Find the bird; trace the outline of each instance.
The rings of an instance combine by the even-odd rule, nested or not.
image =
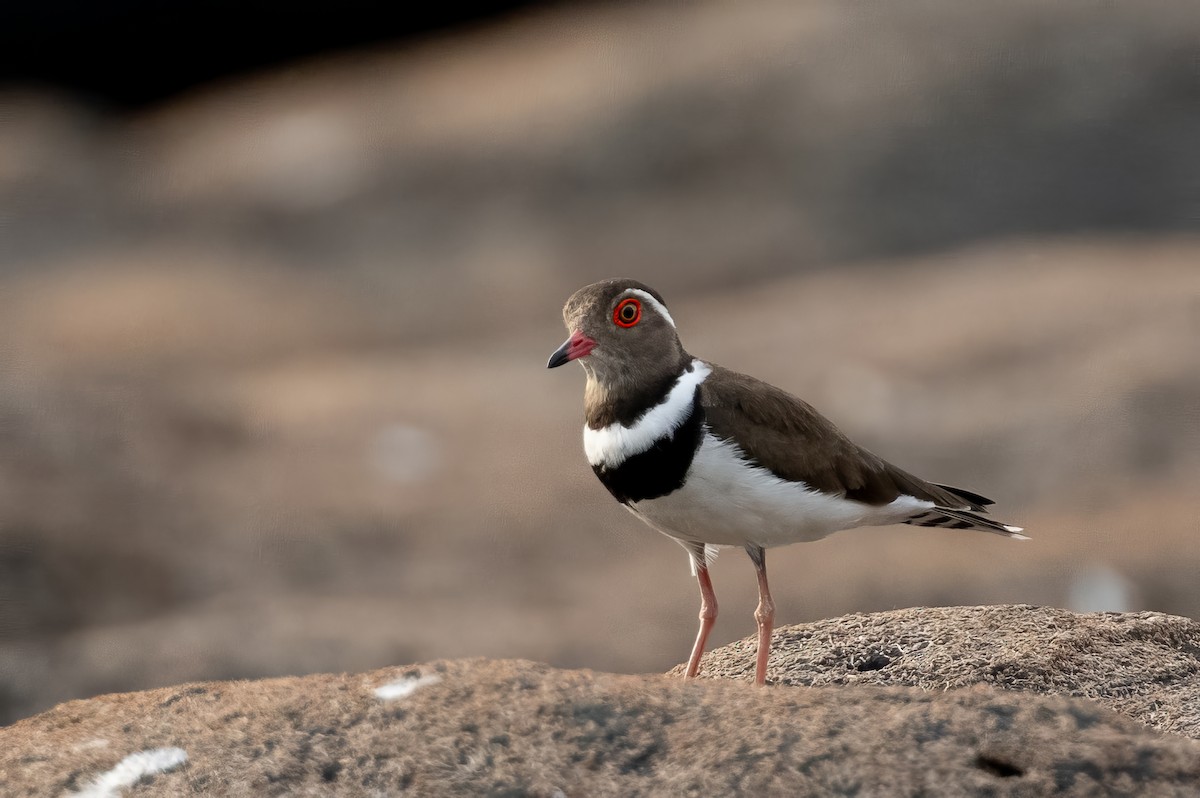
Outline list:
[[[767,577],[765,549],[823,538],[835,532],[856,527],[897,524],[983,531],[1014,539],[1027,539],[1021,527],[1000,523],[986,515],[992,500],[968,490],[922,480],[857,445],[808,403],[775,386],[689,354],[681,342],[675,322],[661,294],[635,279],[607,279],[581,288],[566,300],[562,316],[570,337],[548,358],[548,369],[577,360],[585,372],[583,446],[589,464],[607,491],[639,519],[684,546],[701,593],[700,625],[684,676],[695,679],[719,608],[708,569],[721,547],[743,547],[757,571],[759,601],[754,614],[758,630],[755,685],[765,685],[775,614]]]

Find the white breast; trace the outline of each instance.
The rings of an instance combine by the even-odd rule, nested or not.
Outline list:
[[[696,389],[711,372],[711,367],[699,360],[692,360],[691,371],[683,372],[669,391],[663,402],[651,408],[629,427],[616,422],[596,431],[584,425],[583,435],[584,449],[589,463],[593,466],[603,465],[609,468],[616,468],[628,458],[648,450],[659,440],[670,436],[689,416]]]
[[[887,505],[875,506],[816,491],[801,483],[783,480],[763,468],[749,464],[734,443],[717,438],[707,431],[683,487],[667,496],[635,503],[630,509],[659,531],[680,539],[718,545],[743,546],[748,543],[768,547],[820,539],[836,531],[867,525],[897,523],[934,504],[904,495]]]

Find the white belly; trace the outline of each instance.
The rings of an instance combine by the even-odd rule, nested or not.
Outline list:
[[[887,505],[875,506],[812,490],[802,483],[786,481],[741,459],[737,447],[706,432],[683,487],[666,496],[634,503],[630,509],[654,528],[680,540],[727,546],[759,545],[765,548],[820,539],[837,531],[861,526],[898,523],[934,504],[904,495]]]

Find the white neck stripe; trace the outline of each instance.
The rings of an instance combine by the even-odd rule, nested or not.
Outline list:
[[[624,293],[634,295],[649,305],[665,318],[668,323],[674,328],[676,326],[667,308],[652,295],[645,291],[638,289],[629,289]]]
[[[689,416],[695,391],[711,372],[711,367],[696,358],[691,364],[691,371],[683,372],[668,392],[664,401],[650,409],[628,427],[616,422],[598,430],[593,430],[585,424],[583,438],[585,453],[590,465],[616,468],[628,458],[648,450],[659,440],[672,434]]]

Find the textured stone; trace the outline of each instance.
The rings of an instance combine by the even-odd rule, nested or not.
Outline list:
[[[817,686],[840,685],[901,685],[941,691],[981,684],[1012,690],[1089,698],[1156,729],[1200,738],[1200,622],[1154,612],[1081,614],[1053,608],[1007,605],[976,607],[918,608],[871,614],[856,614],[776,630],[767,679],[775,684]],[[708,653],[702,662],[701,676],[750,680],[753,676],[756,638],[748,638]],[[681,676],[683,665],[671,672]]]
[[[791,794],[798,795],[1195,795],[1200,787],[1200,743],[1144,724],[1195,732],[1194,701],[1196,623],[1157,615],[1083,615],[1022,606],[912,610],[842,618],[780,630],[769,686],[763,690],[720,674],[743,676],[744,643],[711,652],[703,680],[559,670],[522,660],[441,661],[356,675],[320,675],[256,681],[212,682],[70,702],[0,730],[0,793],[6,796],[58,795],[86,790],[133,753],[182,749],[188,759],[169,771],[146,776],[129,788],[129,795],[399,795],[485,794],[514,796]],[[1086,692],[1098,701],[1041,693]],[[1097,701],[1128,712],[1143,722],[1123,717]]]

